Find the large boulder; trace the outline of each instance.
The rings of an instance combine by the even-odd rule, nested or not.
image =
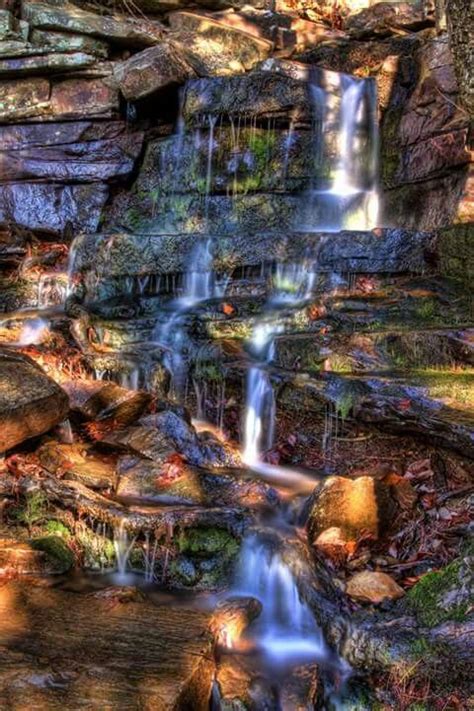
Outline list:
[[[130,47],[144,47],[151,46],[159,42],[162,36],[162,27],[159,22],[138,20],[123,15],[119,16],[102,15],[85,11],[72,4],[53,5],[45,3],[23,1],[22,6],[22,17],[34,28],[84,34],[105,39],[105,40]]]
[[[310,510],[307,527],[311,542],[316,540],[319,534],[327,529],[335,527],[341,530],[347,538],[357,538],[363,533],[368,533],[377,538],[379,531],[379,512],[377,503],[375,482],[373,478],[366,476],[359,477],[353,480],[337,476],[331,476],[323,481],[316,489],[310,501]]]
[[[196,75],[194,71],[177,50],[173,43],[163,43],[132,56],[131,58],[117,65],[115,69],[115,75],[122,93],[127,100],[137,100],[171,84],[182,84],[188,79]]]
[[[272,50],[273,43],[249,33],[218,21],[208,16],[187,12],[180,12],[171,14],[170,19],[173,40],[179,45],[191,65],[200,76],[233,74],[250,70],[259,62],[267,58]]]
[[[0,349],[0,452],[10,449],[29,438],[43,434],[66,418],[69,408],[68,397],[64,391],[33,361],[26,356],[13,353],[5,349]]]

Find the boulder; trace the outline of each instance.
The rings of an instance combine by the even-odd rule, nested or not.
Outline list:
[[[81,416],[88,420],[101,421],[112,420],[115,426],[124,426],[132,423],[142,415],[151,401],[151,395],[143,391],[136,391],[121,387],[115,383],[103,381],[91,381],[77,380],[65,382],[63,386],[69,397],[71,410],[78,412]]]
[[[416,32],[428,27],[434,27],[435,23],[434,13],[426,12],[426,8],[407,2],[392,3],[388,2],[378,2],[349,17],[345,23],[345,29],[349,36],[358,40],[374,37],[386,37],[399,31]]]
[[[101,15],[83,10],[75,5],[67,3],[56,5],[25,0],[22,3],[22,18],[28,22],[34,28],[89,35],[122,45],[140,48],[154,45],[161,40],[163,32],[162,27],[159,22],[138,20],[124,16]]]
[[[177,414],[170,410],[142,418],[138,426],[128,428],[105,436],[102,441],[108,445],[121,448],[135,453],[159,463],[164,464],[177,452],[191,465],[210,468],[239,466],[241,462],[239,453],[227,445],[204,433],[198,435],[195,429]]]
[[[186,86],[183,109],[184,118],[190,123],[199,122],[204,115],[225,113],[230,114],[245,114],[261,118],[288,114],[292,112],[302,118],[308,115],[311,102],[308,85],[299,79],[268,71],[241,75],[208,79],[204,78],[189,82]]]
[[[341,528],[334,526],[324,530],[314,539],[313,544],[314,548],[325,557],[329,559],[336,567],[342,565],[345,561],[348,555],[348,550],[347,546],[348,540]]]
[[[272,42],[260,38],[224,23],[217,21],[211,17],[188,12],[179,12],[171,14],[170,21],[173,41],[178,45],[189,63],[200,76],[233,74],[250,70],[259,62],[269,56],[273,46]]]
[[[396,600],[404,596],[404,591],[395,581],[392,577],[385,573],[370,571],[364,571],[354,575],[349,580],[346,587],[346,593],[353,599],[362,602],[377,604],[381,603],[387,600]]]
[[[95,231],[98,225],[102,209],[107,198],[108,192],[107,186],[102,184],[66,185],[55,183],[40,183],[19,182],[0,185],[0,221],[8,222],[12,221],[24,227],[34,230],[43,230],[54,233],[62,233],[68,224],[75,231],[85,230]]]
[[[52,474],[67,481],[78,481],[92,489],[103,490],[109,490],[115,487],[116,476],[114,464],[104,457],[90,451],[90,447],[80,444],[63,444],[54,441],[45,443],[39,450],[38,454],[41,465]]]
[[[182,84],[188,79],[196,75],[193,70],[173,44],[174,43],[165,42],[134,55],[129,59],[116,65],[115,70],[115,76],[122,93],[127,100],[137,100],[172,84]]]
[[[307,526],[311,542],[315,542],[320,534],[327,529],[338,528],[347,539],[355,539],[365,532],[377,537],[379,533],[379,513],[374,480],[370,477],[364,476],[353,480],[337,476],[331,476],[324,480],[316,489],[311,498],[309,506],[310,510]]]
[[[1,180],[5,182],[22,180],[43,179],[79,182],[88,182],[98,180],[109,180],[131,174],[141,150],[144,135],[140,132],[131,133],[124,122],[84,122],[30,124],[0,127],[0,160],[3,166]]]
[[[0,349],[0,452],[10,449],[29,438],[43,434],[66,418],[69,409],[68,396],[36,363],[26,356],[13,353],[5,349]]]

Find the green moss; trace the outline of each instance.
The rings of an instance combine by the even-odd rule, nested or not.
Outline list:
[[[53,519],[46,522],[45,531],[48,536],[57,536],[67,540],[71,539],[72,534],[70,530],[60,521]]]
[[[177,548],[182,553],[188,553],[199,556],[207,556],[219,553],[224,553],[230,557],[236,554],[239,549],[239,542],[230,534],[225,529],[211,528],[193,528],[182,531],[179,535],[177,541]]]
[[[52,562],[56,563],[58,568],[64,571],[69,570],[74,564],[74,554],[65,541],[59,536],[53,535],[31,540],[31,546],[35,549],[45,552]]]
[[[437,316],[438,306],[437,302],[433,299],[425,299],[416,307],[415,312],[415,317],[424,321],[431,321],[435,320]]]
[[[430,627],[436,626],[447,620],[451,620],[460,622],[465,620],[470,604],[468,600],[458,604],[450,604],[444,600],[448,593],[459,586],[459,576],[462,560],[455,560],[442,571],[427,573],[420,580],[407,594],[407,601],[423,625]]]
[[[29,529],[33,526],[43,522],[46,516],[49,503],[45,495],[40,490],[26,495],[22,503],[13,510],[13,517],[20,523],[26,525]]]
[[[94,570],[99,570],[114,567],[116,556],[113,542],[105,536],[99,535],[83,524],[77,527],[75,536],[82,553],[84,567]]]

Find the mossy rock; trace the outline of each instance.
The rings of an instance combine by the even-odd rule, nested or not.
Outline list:
[[[220,553],[225,553],[227,557],[232,557],[237,554],[240,546],[238,541],[229,533],[225,529],[211,528],[192,528],[181,532],[177,540],[177,544],[178,550],[182,553],[187,553],[192,556],[201,557],[208,557]]]
[[[48,557],[57,569],[57,572],[65,572],[69,570],[73,567],[75,561],[73,552],[62,537],[56,535],[52,535],[32,540],[30,545],[36,550],[43,551]]]
[[[419,581],[407,594],[407,603],[415,613],[419,621],[425,626],[431,628],[448,621],[464,622],[472,605],[472,594],[469,590],[469,582],[472,578],[474,565],[474,557],[469,557],[455,560],[441,571],[427,573]]]

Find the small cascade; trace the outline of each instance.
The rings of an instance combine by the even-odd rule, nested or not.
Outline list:
[[[291,305],[296,305],[310,298],[313,290],[316,278],[316,266],[308,260],[304,260],[298,263],[290,263],[278,262],[272,281],[273,291],[272,302],[276,304],[281,303]]]
[[[185,326],[187,313],[194,307],[217,296],[222,296],[222,290],[216,283],[216,276],[213,268],[212,239],[203,239],[197,243],[189,259],[189,265],[184,277],[184,286],[183,293],[172,304],[168,317],[155,328],[154,342],[165,349],[164,363],[171,375],[171,390],[173,395],[178,398],[182,398],[187,378],[187,366],[184,356],[184,351],[187,339]]]
[[[134,536],[131,540],[122,519],[118,527],[114,528],[113,535],[113,540],[116,557],[116,568],[120,577],[125,577],[129,564],[130,555],[136,539]]]
[[[263,607],[262,612],[254,625],[253,632],[258,644],[262,646],[266,653],[276,660],[287,662],[291,659],[317,659],[327,656],[327,649],[320,631],[308,606],[301,598],[293,575],[279,554],[271,549],[270,545],[257,535],[251,534],[244,541],[241,552],[239,571],[236,586],[238,594],[254,596],[261,601]]]

